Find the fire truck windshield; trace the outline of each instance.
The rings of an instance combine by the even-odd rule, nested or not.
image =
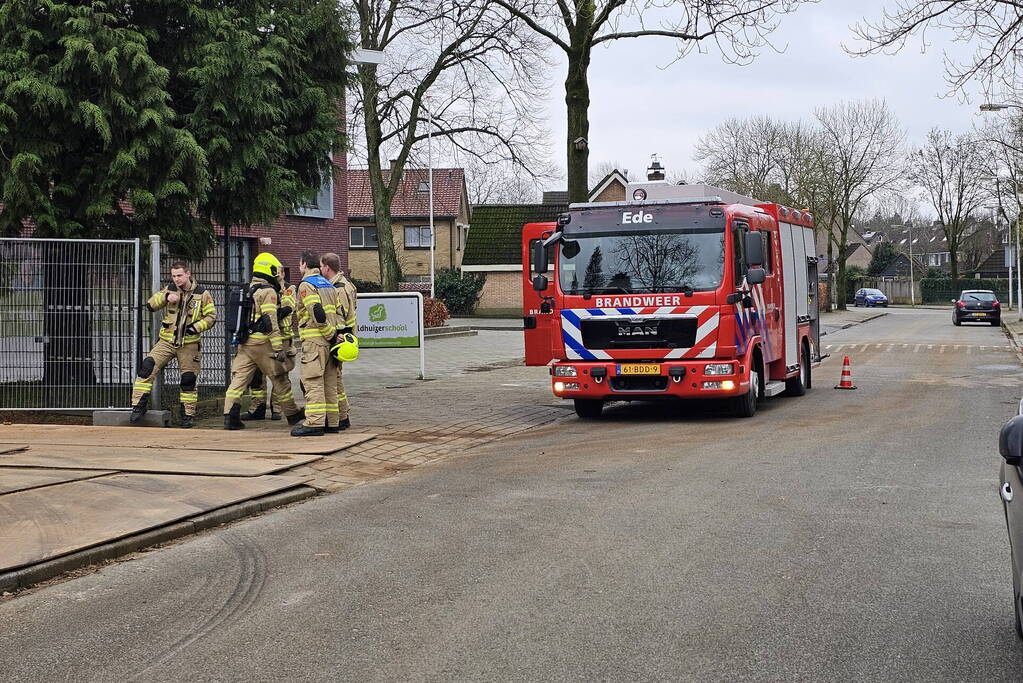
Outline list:
[[[700,227],[673,230],[605,232],[589,235],[577,233],[562,241],[559,262],[559,282],[564,294],[638,293],[716,290],[722,280],[724,256],[724,227]]]

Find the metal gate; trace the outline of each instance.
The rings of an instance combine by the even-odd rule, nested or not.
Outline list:
[[[199,261],[188,262],[194,280],[206,288],[212,295],[216,308],[216,322],[212,328],[204,333],[201,341],[202,367],[198,381],[199,400],[222,397],[230,378],[230,369],[234,350],[231,345],[226,323],[226,302],[229,291],[245,286],[250,279],[251,253],[251,240],[246,238],[231,238],[228,243],[227,259],[224,258],[224,244],[221,240]],[[175,246],[156,236],[149,236],[149,258],[145,268],[144,279],[154,293],[170,282],[169,269],[174,260]],[[173,409],[179,404],[180,372],[175,361],[165,369],[155,388],[152,406]],[[151,344],[155,342],[159,328],[160,313],[150,317],[146,309],[147,321],[153,321],[145,328]]]
[[[140,240],[85,240],[22,238],[0,238],[0,410],[86,410],[128,406],[141,346],[142,319],[140,307]]]

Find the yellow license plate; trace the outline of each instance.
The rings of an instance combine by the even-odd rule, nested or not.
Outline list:
[[[660,364],[618,364],[617,371],[617,375],[661,375],[661,368]]]

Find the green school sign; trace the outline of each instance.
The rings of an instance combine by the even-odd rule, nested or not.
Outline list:
[[[422,341],[421,295],[417,293],[370,293],[358,296],[357,327],[356,333],[359,339],[360,348],[420,348]]]

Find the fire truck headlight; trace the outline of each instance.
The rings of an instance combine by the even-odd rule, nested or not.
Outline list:
[[[558,381],[553,383],[553,389],[555,393],[560,393],[564,392],[565,388],[565,382]]]
[[[725,380],[721,381],[706,381],[702,383],[703,389],[724,390],[730,390],[734,389],[736,385],[734,381],[730,380]]]
[[[725,363],[723,364],[706,364],[704,370],[704,374],[709,376],[728,375],[734,374],[734,367],[730,364]]]
[[[554,393],[561,394],[567,391],[578,391],[581,385],[577,382],[571,382],[567,383],[558,381],[553,384]]]
[[[559,377],[577,377],[577,371],[574,366],[554,366],[554,376]]]
[[[735,388],[735,382],[730,380],[726,380],[721,382],[721,388],[724,390],[731,390]]]

